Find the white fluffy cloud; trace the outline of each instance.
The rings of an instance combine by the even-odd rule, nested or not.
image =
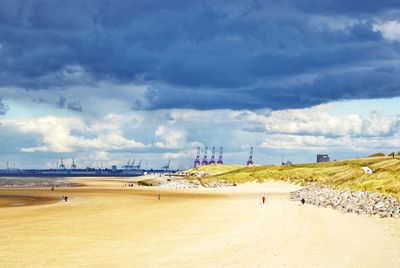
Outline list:
[[[303,135],[305,136],[284,134],[274,134],[265,139],[260,146],[261,147],[267,149],[299,151],[318,152],[362,152],[391,151],[400,148],[400,135],[397,135],[389,139],[380,137],[375,137],[371,138],[365,137],[354,138],[347,136],[331,138],[333,137]]]
[[[236,117],[242,113],[240,111],[226,110],[228,109],[212,110],[201,111],[190,109],[175,109],[167,112],[167,118],[172,121],[183,122],[193,122],[200,123],[198,122],[214,123],[218,123],[236,120]]]
[[[367,115],[356,114],[336,115],[329,112],[329,105],[320,105],[306,109],[277,111],[268,113],[245,112],[239,116],[240,119],[245,120],[251,124],[248,130],[263,133],[262,141],[260,147],[267,149],[316,152],[321,151],[364,152],[378,150],[394,150],[400,147],[400,115],[386,116],[376,111],[372,111]]]
[[[91,122],[86,122],[82,119],[77,117],[71,117],[67,118],[63,117],[48,116],[38,118],[5,120],[1,123],[6,127],[12,128],[24,134],[38,134],[41,140],[38,146],[24,148],[20,148],[20,152],[72,152],[75,148],[92,149],[115,149],[138,148],[146,147],[143,143],[124,137],[122,127],[123,118],[109,115],[102,120]]]
[[[381,23],[379,23],[374,25],[374,30],[377,31],[381,32],[382,36],[386,39],[390,40],[391,41],[399,41],[400,43],[400,21],[393,20]]]
[[[157,128],[155,132],[155,136],[159,141],[155,142],[155,146],[159,148],[164,148],[175,149],[182,148],[186,143],[186,133],[183,131],[175,129],[162,125]]]
[[[328,105],[320,105],[311,108],[276,111],[266,114],[254,112],[244,112],[238,118],[247,121],[252,124],[248,130],[261,131],[270,134],[282,134],[303,135],[341,137],[343,136],[360,137],[376,137],[393,135],[399,129],[400,117],[385,117],[376,112],[371,112],[368,118],[359,114],[337,115],[331,115],[328,111]]]
[[[333,138],[329,138],[322,136],[313,136],[307,135],[301,136],[299,135],[277,134],[272,135],[261,144],[261,147],[269,149],[298,150],[311,151],[326,150],[329,148],[336,147],[354,149],[351,145],[351,140],[347,137]]]
[[[265,110],[245,111],[217,110],[199,111],[188,109],[183,109],[148,111],[132,111],[97,114],[76,113],[64,110],[53,110],[54,116],[44,116],[40,110],[23,109],[23,101],[17,108],[16,103],[10,102],[10,112],[1,118],[0,132],[3,141],[0,145],[4,152],[0,159],[4,163],[17,154],[21,162],[26,161],[26,153],[45,152],[41,154],[35,154],[41,162],[30,161],[32,167],[41,166],[45,163],[52,167],[60,157],[69,158],[75,157],[80,166],[95,166],[101,163],[108,166],[114,164],[121,166],[130,159],[141,159],[151,167],[159,168],[171,159],[171,167],[184,168],[192,164],[197,146],[224,147],[227,163],[244,163],[247,158],[249,147],[254,146],[257,163],[275,163],[280,160],[282,149],[294,162],[313,161],[315,152],[336,152],[335,158],[352,157],[378,151],[391,152],[400,148],[400,116],[394,114],[396,105],[381,112],[368,112],[367,106],[359,104],[355,106],[346,102],[345,107],[328,104],[309,108],[277,111]],[[36,103],[39,108],[48,105]],[[383,105],[379,105],[370,109],[377,109]],[[6,142],[11,136],[13,142]]]

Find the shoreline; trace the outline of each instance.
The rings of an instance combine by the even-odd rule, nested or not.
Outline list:
[[[20,177],[0,177],[0,189],[3,188],[33,188],[56,187],[75,187],[84,186],[84,184],[68,182],[68,178],[64,179],[65,178],[51,178],[53,179],[45,178]]]

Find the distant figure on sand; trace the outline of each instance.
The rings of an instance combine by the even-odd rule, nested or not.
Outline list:
[[[262,203],[265,204],[265,196],[262,196]]]
[[[302,205],[306,204],[305,203],[305,199],[303,197],[301,200]]]
[[[160,194],[158,194],[158,200],[160,200]]]
[[[65,202],[67,202],[68,198],[68,196],[65,196],[64,199]]]

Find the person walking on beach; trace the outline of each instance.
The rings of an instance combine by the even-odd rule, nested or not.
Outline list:
[[[301,200],[302,205],[306,204],[305,203],[305,199],[303,197]]]
[[[158,200],[160,200],[160,196],[161,197],[159,193],[158,195]]]
[[[262,203],[265,204],[265,196],[262,196]]]

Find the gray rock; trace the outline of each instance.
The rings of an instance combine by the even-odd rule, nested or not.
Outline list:
[[[351,213],[373,215],[377,215],[380,217],[389,217],[400,218],[400,205],[392,196],[384,196],[377,193],[346,191],[341,191],[332,189],[315,184],[311,184],[297,191],[291,192],[289,196],[290,200],[298,201],[304,198],[306,203],[324,207],[331,207],[342,212]]]

